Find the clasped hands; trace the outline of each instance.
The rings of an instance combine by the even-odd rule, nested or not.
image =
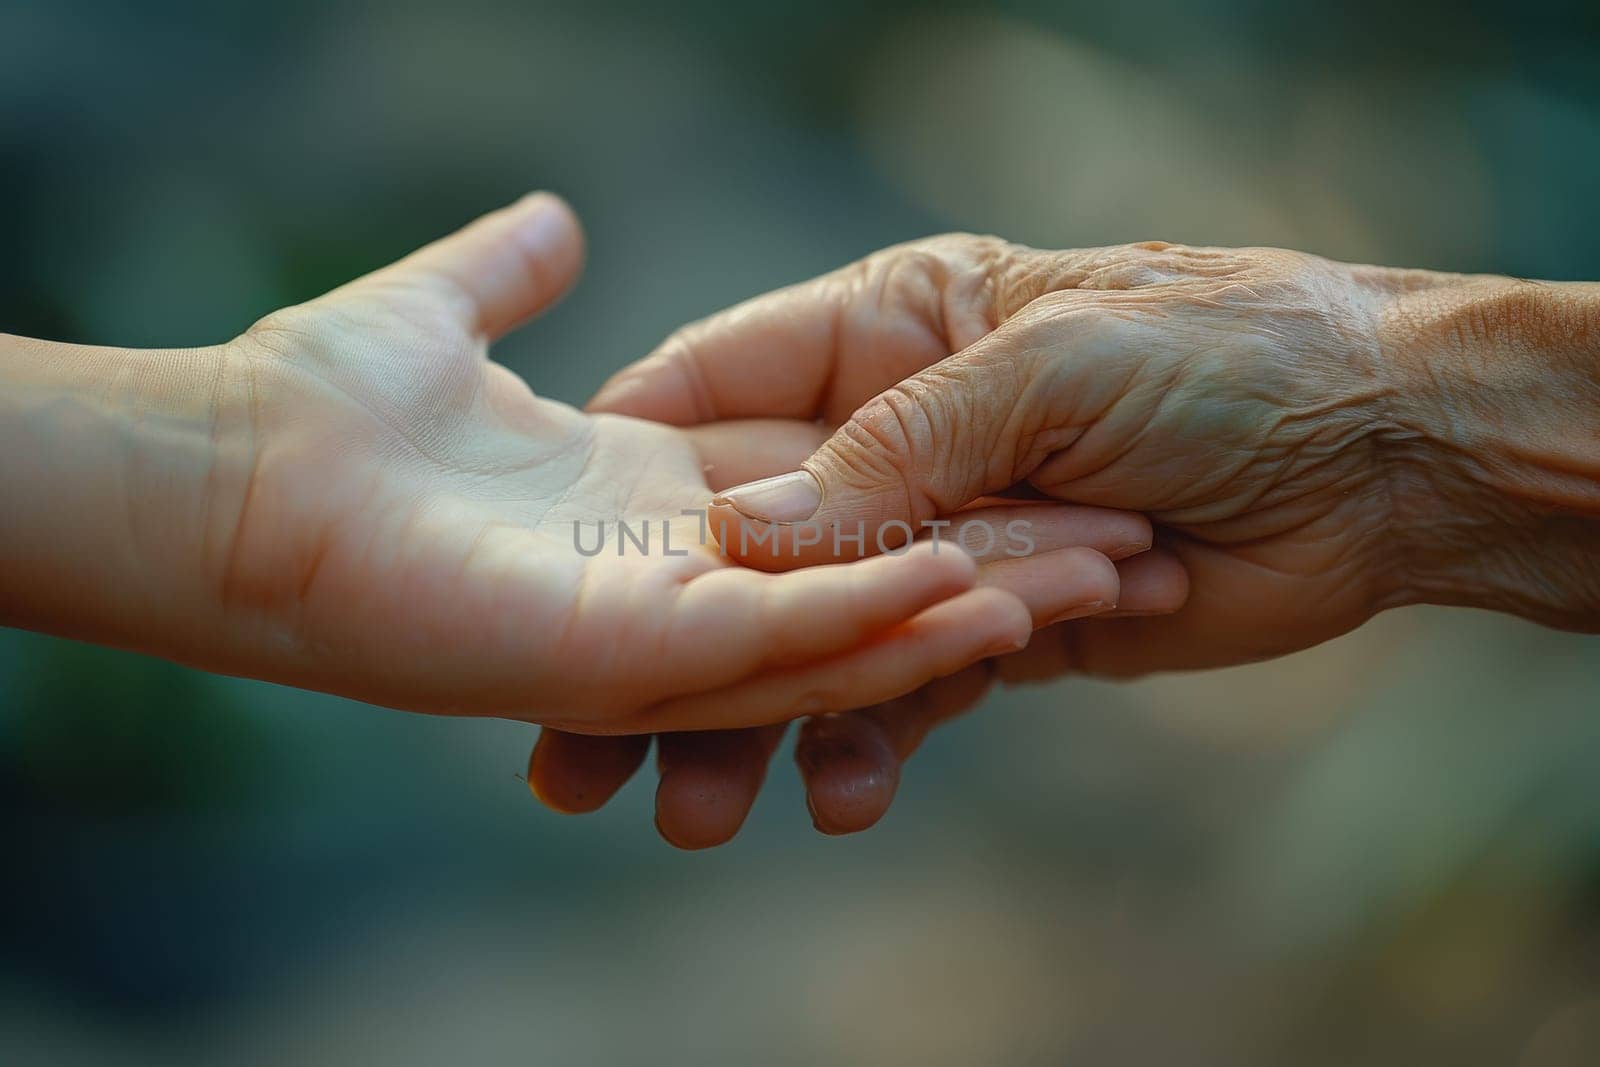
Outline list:
[[[960,234],[906,244],[689,326],[607,384],[584,411],[535,396],[518,376],[486,358],[489,343],[556,300],[575,280],[584,257],[580,227],[562,201],[540,193],[314,301],[273,313],[224,346],[159,354],[5,340],[0,453],[0,488],[32,506],[0,514],[0,621],[118,644],[202,666],[422,712],[509,716],[544,723],[527,775],[535,794],[559,811],[593,810],[635,773],[658,737],[657,826],[685,848],[725,842],[744,820],[788,720],[807,717],[796,752],[816,826],[836,834],[871,826],[892,800],[901,766],[930,727],[976,703],[993,679],[1031,680],[1070,671],[1116,676],[1248,662],[1316,644],[1391,606],[1424,601],[1499,608],[1555,625],[1594,628],[1600,608],[1593,518],[1600,513],[1600,461],[1584,432],[1599,411],[1596,288],[1353,266],[1279,249],[1197,249],[1158,242],[1056,253]],[[648,549],[625,534],[655,529]]]
[[[583,254],[579,226],[560,200],[536,195],[329,297],[268,317],[236,346],[256,377],[291,379],[257,462],[226,587],[241,602],[275,609],[316,664],[314,684],[404,708],[520,716],[545,724],[527,773],[535,794],[558,811],[594,810],[634,774],[657,736],[657,827],[675,845],[698,848],[727,841],[743,822],[789,719],[807,717],[795,750],[815,825],[835,834],[872,826],[892,800],[902,764],[933,725],[974,705],[995,678],[1022,681],[1074,671],[1116,676],[1253,661],[1308,646],[1351,629],[1382,608],[1425,599],[1503,607],[1552,622],[1570,621],[1571,607],[1482,577],[1472,552],[1453,559],[1423,542],[1451,524],[1478,532],[1484,523],[1426,443],[1440,437],[1435,382],[1459,311],[1506,300],[1497,281],[1349,266],[1279,249],[1195,249],[1156,243],[1048,253],[958,234],[903,245],[685,328],[606,385],[583,413],[534,396],[517,376],[484,358],[487,343],[558,297],[576,278]],[[924,541],[945,522],[988,534],[866,559],[819,532],[864,527],[867,553],[891,525]],[[618,521],[668,525],[683,556],[624,544]],[[575,526],[611,520],[603,550],[584,556]],[[1023,520],[1030,552],[1002,551],[995,533]]]
[[[795,552],[793,524],[744,551],[746,524],[714,494],[741,483],[797,470],[857,406],[954,350],[928,315],[931,277],[863,277],[848,298],[876,310],[833,339],[834,310],[820,303],[790,310],[783,295],[683,333],[598,395],[586,414],[535,396],[518,376],[485,358],[487,343],[550,303],[575,280],[582,260],[581,231],[563,203],[541,195],[494,214],[405,260],[314,301],[267,316],[230,347],[241,396],[272,398],[233,415],[257,442],[220,584],[230,608],[274,620],[301,661],[284,680],[413,710],[524,717],[547,725],[529,765],[529,784],[548,805],[570,812],[597,808],[641,765],[652,734],[659,734],[658,825],[670,840],[690,847],[726,841],[742,823],[788,720],[814,715],[798,750],[818,826],[839,831],[869,826],[891,799],[899,764],[931,723],[977,702],[994,672],[984,661],[1023,649],[1035,629],[1094,614],[1170,611],[1182,603],[1187,581],[1174,556],[1151,550],[1151,524],[1137,513],[1067,503],[1009,500],[983,492],[899,522],[924,543],[857,560],[897,541],[880,527],[890,514],[866,511],[840,554],[829,536]]]

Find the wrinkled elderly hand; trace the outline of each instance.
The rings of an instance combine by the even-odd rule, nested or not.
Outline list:
[[[1116,675],[1243,662],[1292,651],[1346,631],[1384,607],[1423,601],[1497,607],[1557,625],[1592,628],[1600,622],[1600,574],[1595,523],[1600,496],[1600,288],[1345,265],[1278,249],[1193,249],[1159,243],[1063,252],[1036,251],[989,238],[953,235],[892,248],[814,281],[759,298],[685,330],[607,385],[593,405],[681,425],[757,415],[815,415],[843,426],[795,472],[729,491],[719,499],[720,519],[778,535],[748,559],[760,567],[791,567],[817,558],[787,523],[891,528],[955,511],[972,499],[1020,486],[1047,498],[1148,512],[1159,524],[1157,540],[1184,561],[1194,589],[1178,614],[1069,622],[1038,634],[1026,651],[999,660],[1001,676],[1021,680],[1072,670]],[[855,779],[868,789],[899,761],[886,755]]]
[[[912,523],[1021,483],[1050,499],[1142,511],[1152,518],[1193,579],[1191,600],[1177,616],[1067,626],[1053,643],[1036,641],[1027,658],[1107,675],[1217,665],[1283,654],[1346,631],[1384,607],[1425,600],[1503,608],[1555,624],[1593,625],[1600,591],[1592,517],[1600,500],[1595,426],[1600,404],[1600,289],[1345,265],[1276,249],[1198,249],[1155,243],[1085,251],[1041,252],[982,237],[945,237],[889,250],[813,282],[762,298],[686,333],[609,385],[601,400],[630,397],[629,411],[684,423],[715,402],[726,416],[768,406],[749,388],[756,352],[779,397],[840,388],[863,349],[889,338],[955,352],[871,399],[796,473],[730,490],[719,500],[729,521]],[[761,565],[793,565],[783,548]]]

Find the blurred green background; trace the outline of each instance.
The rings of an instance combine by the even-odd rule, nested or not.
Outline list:
[[[1390,615],[1333,644],[1265,666],[1115,686],[1077,680],[1004,694],[928,740],[884,825],[853,840],[814,835],[785,755],[741,838],[714,854],[679,854],[654,838],[647,779],[595,816],[562,819],[535,806],[520,781],[533,727],[408,716],[22,633],[0,631],[0,818],[7,847],[0,926],[0,1063],[393,1063],[1467,1065],[1600,1064],[1600,643],[1476,613],[1419,610]],[[0,330],[121,345],[210,344],[538,186],[567,194],[591,228],[589,276],[566,304],[497,350],[541,392],[575,402],[682,322],[900,239],[960,227],[1051,247],[1147,239],[1294,246],[1345,259],[1600,280],[1600,5],[1456,3],[1431,14],[1381,3],[784,3],[286,2],[244,5],[7,0],[0,16]]]

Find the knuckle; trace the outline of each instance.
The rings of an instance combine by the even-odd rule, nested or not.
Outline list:
[[[917,243],[924,251],[936,257],[943,263],[982,263],[995,261],[1014,245],[1004,239],[994,235],[957,231],[952,231],[926,238]]]
[[[1062,336],[1071,337],[1072,348],[1085,353],[1093,353],[1118,342],[1127,329],[1135,309],[1124,302],[1114,302],[1109,298],[1092,293],[1075,291],[1048,295],[1039,302],[1037,310],[1041,320],[1048,321],[1053,329],[1061,331]]]
[[[1105,248],[1091,262],[1081,283],[1081,288],[1109,291],[1138,289],[1162,284],[1183,276],[1182,256],[1185,250],[1181,245],[1159,240],[1152,240]]]
[[[914,268],[932,277],[941,278],[953,272],[977,266],[991,266],[1019,247],[997,236],[955,231],[921,238],[890,247],[864,260],[860,264],[878,267],[891,264],[897,270]]]
[[[986,239],[982,236],[962,231],[948,231],[943,233],[926,236],[905,243],[895,247],[903,253],[915,252],[943,257],[944,255],[963,251]]]
[[[921,518],[947,510],[966,501],[940,499],[940,485],[964,480],[950,475],[971,469],[980,458],[957,453],[982,435],[963,431],[968,394],[962,383],[936,372],[929,372],[886,390],[851,421],[851,436],[857,445],[854,458],[864,474],[880,482],[892,478],[904,486],[914,517]]]
[[[935,438],[938,422],[937,401],[922,383],[910,380],[891,387],[860,411],[853,423],[859,432],[858,440],[869,454],[881,458],[886,464],[905,473],[910,472]]]
[[[906,482],[910,466],[910,440],[898,414],[887,396],[876,398],[840,430],[844,446],[830,450],[828,457],[837,467],[837,473],[847,481],[861,486],[876,485],[888,480]]]
[[[710,327],[705,321],[679,329],[667,338],[656,350],[655,358],[659,363],[677,374],[689,396],[694,409],[696,423],[704,423],[716,419],[717,406],[711,387],[697,355],[697,341]]]

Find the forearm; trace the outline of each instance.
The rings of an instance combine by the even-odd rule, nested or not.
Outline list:
[[[1402,294],[1388,308],[1383,329],[1395,378],[1391,470],[1397,525],[1406,543],[1404,597],[1409,600],[1469,604],[1507,610],[1559,626],[1600,630],[1600,284],[1524,282],[1505,278],[1458,277]]]
[[[0,623],[183,657],[198,658],[220,626],[215,577],[237,514],[236,487],[246,483],[250,446],[243,391],[221,349],[138,351],[75,346],[0,335]]]

